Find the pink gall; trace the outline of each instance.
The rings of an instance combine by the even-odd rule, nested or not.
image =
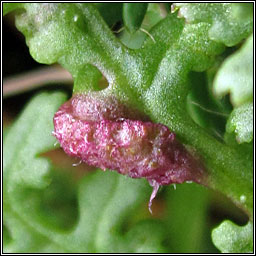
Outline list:
[[[203,183],[204,171],[200,163],[187,151],[183,145],[176,140],[175,135],[167,126],[151,122],[141,115],[127,108],[112,97],[98,97],[91,95],[74,95],[68,102],[64,103],[56,113],[54,117],[54,134],[63,149],[68,155],[80,158],[84,162],[90,165],[104,169],[115,170],[121,174],[134,178],[146,178],[154,189],[149,202],[149,209],[160,185],[168,185],[174,183],[182,183],[186,181],[193,181],[199,183]]]

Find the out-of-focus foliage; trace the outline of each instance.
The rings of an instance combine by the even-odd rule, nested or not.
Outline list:
[[[140,27],[141,25],[147,10],[148,4],[149,3],[123,3],[123,15],[124,23],[128,31],[132,33],[136,32]]]

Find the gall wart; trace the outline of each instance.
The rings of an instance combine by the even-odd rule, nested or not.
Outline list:
[[[104,170],[108,169],[115,170],[121,174],[126,175],[132,178],[146,178],[153,189],[149,204],[149,209],[151,212],[151,205],[154,198],[160,185],[167,185],[175,183],[182,183],[186,181],[193,181],[199,183],[203,183],[204,171],[200,163],[187,151],[183,145],[176,140],[175,135],[167,126],[151,122],[144,116],[122,104],[113,97],[96,96],[92,94],[77,94],[59,108],[54,117],[54,134],[63,149],[68,155],[80,158],[84,162],[92,166],[98,167]]]

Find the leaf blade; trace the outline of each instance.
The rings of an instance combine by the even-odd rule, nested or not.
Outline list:
[[[220,249],[222,253],[252,253],[253,251],[253,226],[251,222],[250,222],[246,225],[242,227],[235,224],[230,221],[226,220],[219,227],[215,228],[212,232],[212,237],[213,241],[216,246],[216,247]]]

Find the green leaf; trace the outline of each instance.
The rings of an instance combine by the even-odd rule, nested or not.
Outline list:
[[[216,76],[214,83],[214,92],[218,95],[223,95],[230,92],[231,97],[231,101],[234,106],[239,106],[247,102],[251,102],[253,99],[253,35],[251,35],[244,44],[241,48],[232,55],[226,59],[220,68]]]
[[[72,75],[76,83],[77,76],[82,73],[85,64],[90,64],[95,66],[105,74],[105,70],[117,69],[111,65],[117,64],[118,55],[109,54],[110,52],[120,50],[120,46],[94,5],[90,4],[68,4],[44,3],[28,4],[24,4],[25,11],[20,14],[16,15],[16,26],[26,37],[26,42],[30,49],[30,53],[35,60],[41,63],[50,64],[58,62],[66,68]]]
[[[29,220],[24,221],[20,218],[19,214],[16,214],[10,210],[6,203],[4,205],[4,223],[5,227],[9,227],[4,229],[4,237],[8,235],[9,236],[8,241],[6,240],[3,241],[3,249],[4,253],[34,253],[38,252],[43,253],[47,253],[49,252],[56,253],[67,252],[46,237],[38,233],[34,228],[29,225]]]
[[[209,190],[197,184],[177,184],[175,190],[171,187],[166,188],[166,192],[165,194],[167,205],[167,213],[165,219],[166,223],[165,225],[168,233],[169,241],[173,253],[198,253],[207,252],[207,246],[209,249],[210,237],[207,233],[207,217],[209,194]]]
[[[5,15],[12,11],[16,9],[22,8],[24,4],[22,3],[3,3],[3,15]]]
[[[248,222],[248,224],[247,225],[242,227],[235,224],[228,220],[223,222],[220,226],[214,229],[212,233],[212,237],[213,241],[216,246],[216,247],[220,249],[222,253],[252,253],[253,251],[253,226],[252,222]]]
[[[253,105],[252,103],[248,103],[234,109],[229,118],[226,129],[230,133],[235,132],[238,143],[250,142],[253,138]]]
[[[179,9],[179,16],[185,18],[187,23],[196,23],[205,22],[211,24],[211,28],[209,30],[209,36],[212,40],[223,43],[227,46],[232,46],[237,44],[243,39],[247,37],[252,33],[253,27],[253,3],[241,3],[239,7],[238,5],[233,3],[210,3],[212,4],[204,3],[180,3],[175,5],[174,10]],[[242,15],[244,6],[248,12],[246,16]]]
[[[20,218],[20,211],[15,212],[12,208],[14,206],[11,202],[17,200],[18,195],[13,192],[18,186],[43,188],[49,184],[49,162],[44,159],[36,157],[38,154],[52,147],[55,140],[51,134],[53,127],[52,118],[54,113],[61,102],[67,97],[62,93],[42,93],[31,101],[17,121],[9,130],[4,142],[3,167],[4,172],[3,176],[4,180],[3,194],[4,208],[4,222],[6,226],[5,232],[8,232],[9,240],[5,247],[5,252],[32,252],[40,250],[43,252],[51,248],[52,252],[61,251],[60,247],[53,244],[47,239],[33,230],[30,225]],[[10,195],[14,193],[13,197]]]
[[[159,22],[166,17],[162,14],[162,10],[159,4],[155,3],[149,3],[148,6],[145,16],[141,25],[142,29],[138,30],[134,33],[131,33],[126,30],[124,30],[120,37],[120,39],[124,45],[128,47],[133,49],[137,49],[141,47],[143,43],[150,35],[149,31]],[[150,39],[153,40],[153,37]]]
[[[95,3],[95,5],[99,11],[101,15],[110,28],[117,23],[117,22],[122,20],[122,13],[123,3],[111,3],[113,4],[105,3]]]
[[[223,141],[225,131],[225,127],[229,111],[222,106],[221,102],[218,101],[217,102],[212,93],[212,83],[208,73],[202,73],[192,72],[189,76],[189,81],[191,85],[191,90],[187,98],[187,105],[188,111],[195,122],[202,127],[208,131],[208,133],[215,137],[219,140]]]
[[[232,15],[238,19],[242,20],[240,21],[245,21],[251,18],[252,20],[253,16],[253,4],[249,3],[233,3],[232,8]]]
[[[142,221],[133,229],[127,234],[127,241],[130,245],[130,251],[134,252],[135,253],[167,253],[168,251],[165,247],[163,242],[167,240],[166,232],[164,224],[159,221],[155,220],[146,220]]]
[[[147,10],[148,6],[148,4],[146,3],[123,3],[123,18],[124,24],[127,29],[130,33],[133,33],[139,29],[141,25]]]
[[[47,150],[47,149],[51,148],[55,141],[54,137],[51,134],[53,127],[52,118],[59,105],[66,97],[61,93],[57,93],[51,94],[43,93],[34,99],[33,99],[22,115],[15,124],[9,131],[5,139],[4,148],[3,168],[5,173],[9,169],[19,169],[26,166],[26,170],[23,172],[17,172],[15,179],[28,183],[29,186],[42,187],[46,186],[49,183],[46,177],[49,164],[48,161],[36,157],[37,154]],[[45,136],[41,136],[43,129]],[[10,171],[6,173],[10,176]]]

